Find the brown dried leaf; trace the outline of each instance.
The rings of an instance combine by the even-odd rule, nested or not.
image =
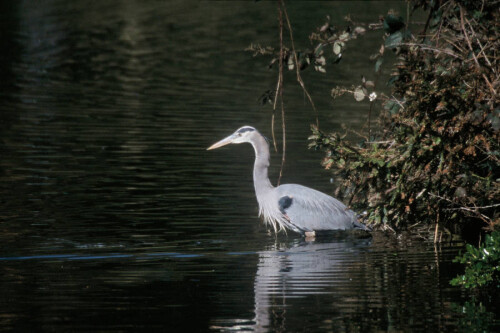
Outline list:
[[[476,156],[476,154],[475,147],[472,145],[464,149],[464,154],[467,155],[471,155]]]

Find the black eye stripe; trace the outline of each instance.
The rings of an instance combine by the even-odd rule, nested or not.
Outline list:
[[[250,127],[243,127],[245,128],[240,128],[242,129],[238,130],[238,133],[242,134],[242,133],[250,131],[252,131],[256,130]]]

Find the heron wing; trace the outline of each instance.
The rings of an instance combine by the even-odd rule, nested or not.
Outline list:
[[[284,212],[292,225],[303,231],[326,230],[339,230],[352,229],[357,219],[354,212],[350,210],[340,201],[328,195],[318,191],[301,185],[293,184],[286,184],[276,187],[278,204],[282,213]]]

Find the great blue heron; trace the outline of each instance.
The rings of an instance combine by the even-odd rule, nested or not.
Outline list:
[[[284,184],[274,188],[268,177],[268,171],[270,155],[269,146],[264,136],[251,126],[243,126],[227,137],[210,146],[207,150],[215,149],[231,143],[236,144],[248,142],[253,146],[256,155],[253,173],[254,186],[259,208],[259,215],[263,217],[264,221],[272,226],[275,232],[284,229],[289,229],[307,236],[314,236],[316,231],[360,229],[369,231],[371,229],[357,221],[356,214],[347,208],[343,203],[328,195],[313,189],[298,184]]]

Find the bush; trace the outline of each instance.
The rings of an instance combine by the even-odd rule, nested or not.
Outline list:
[[[456,257],[454,261],[466,265],[465,273],[454,278],[451,282],[452,285],[461,285],[467,288],[494,287],[500,290],[500,232],[496,231],[490,235],[486,235],[485,243],[478,248],[469,244],[466,247],[466,252]]]
[[[414,6],[428,10],[428,18],[423,32],[416,36],[411,34],[400,24],[387,29],[385,44],[398,53],[398,59],[391,81],[393,91],[390,98],[386,98],[384,104],[382,135],[375,140],[369,138],[361,144],[353,144],[337,133],[328,134],[313,126],[310,147],[325,150],[323,166],[338,175],[341,182],[338,192],[350,198],[351,204],[359,210],[367,210],[367,223],[390,229],[404,229],[419,222],[438,223],[459,230],[472,222],[477,229],[485,227],[492,231],[499,222],[500,192],[500,152],[499,148],[500,110],[498,106],[499,70],[497,62],[500,43],[498,22],[499,12],[497,2],[453,1],[414,1]]]

